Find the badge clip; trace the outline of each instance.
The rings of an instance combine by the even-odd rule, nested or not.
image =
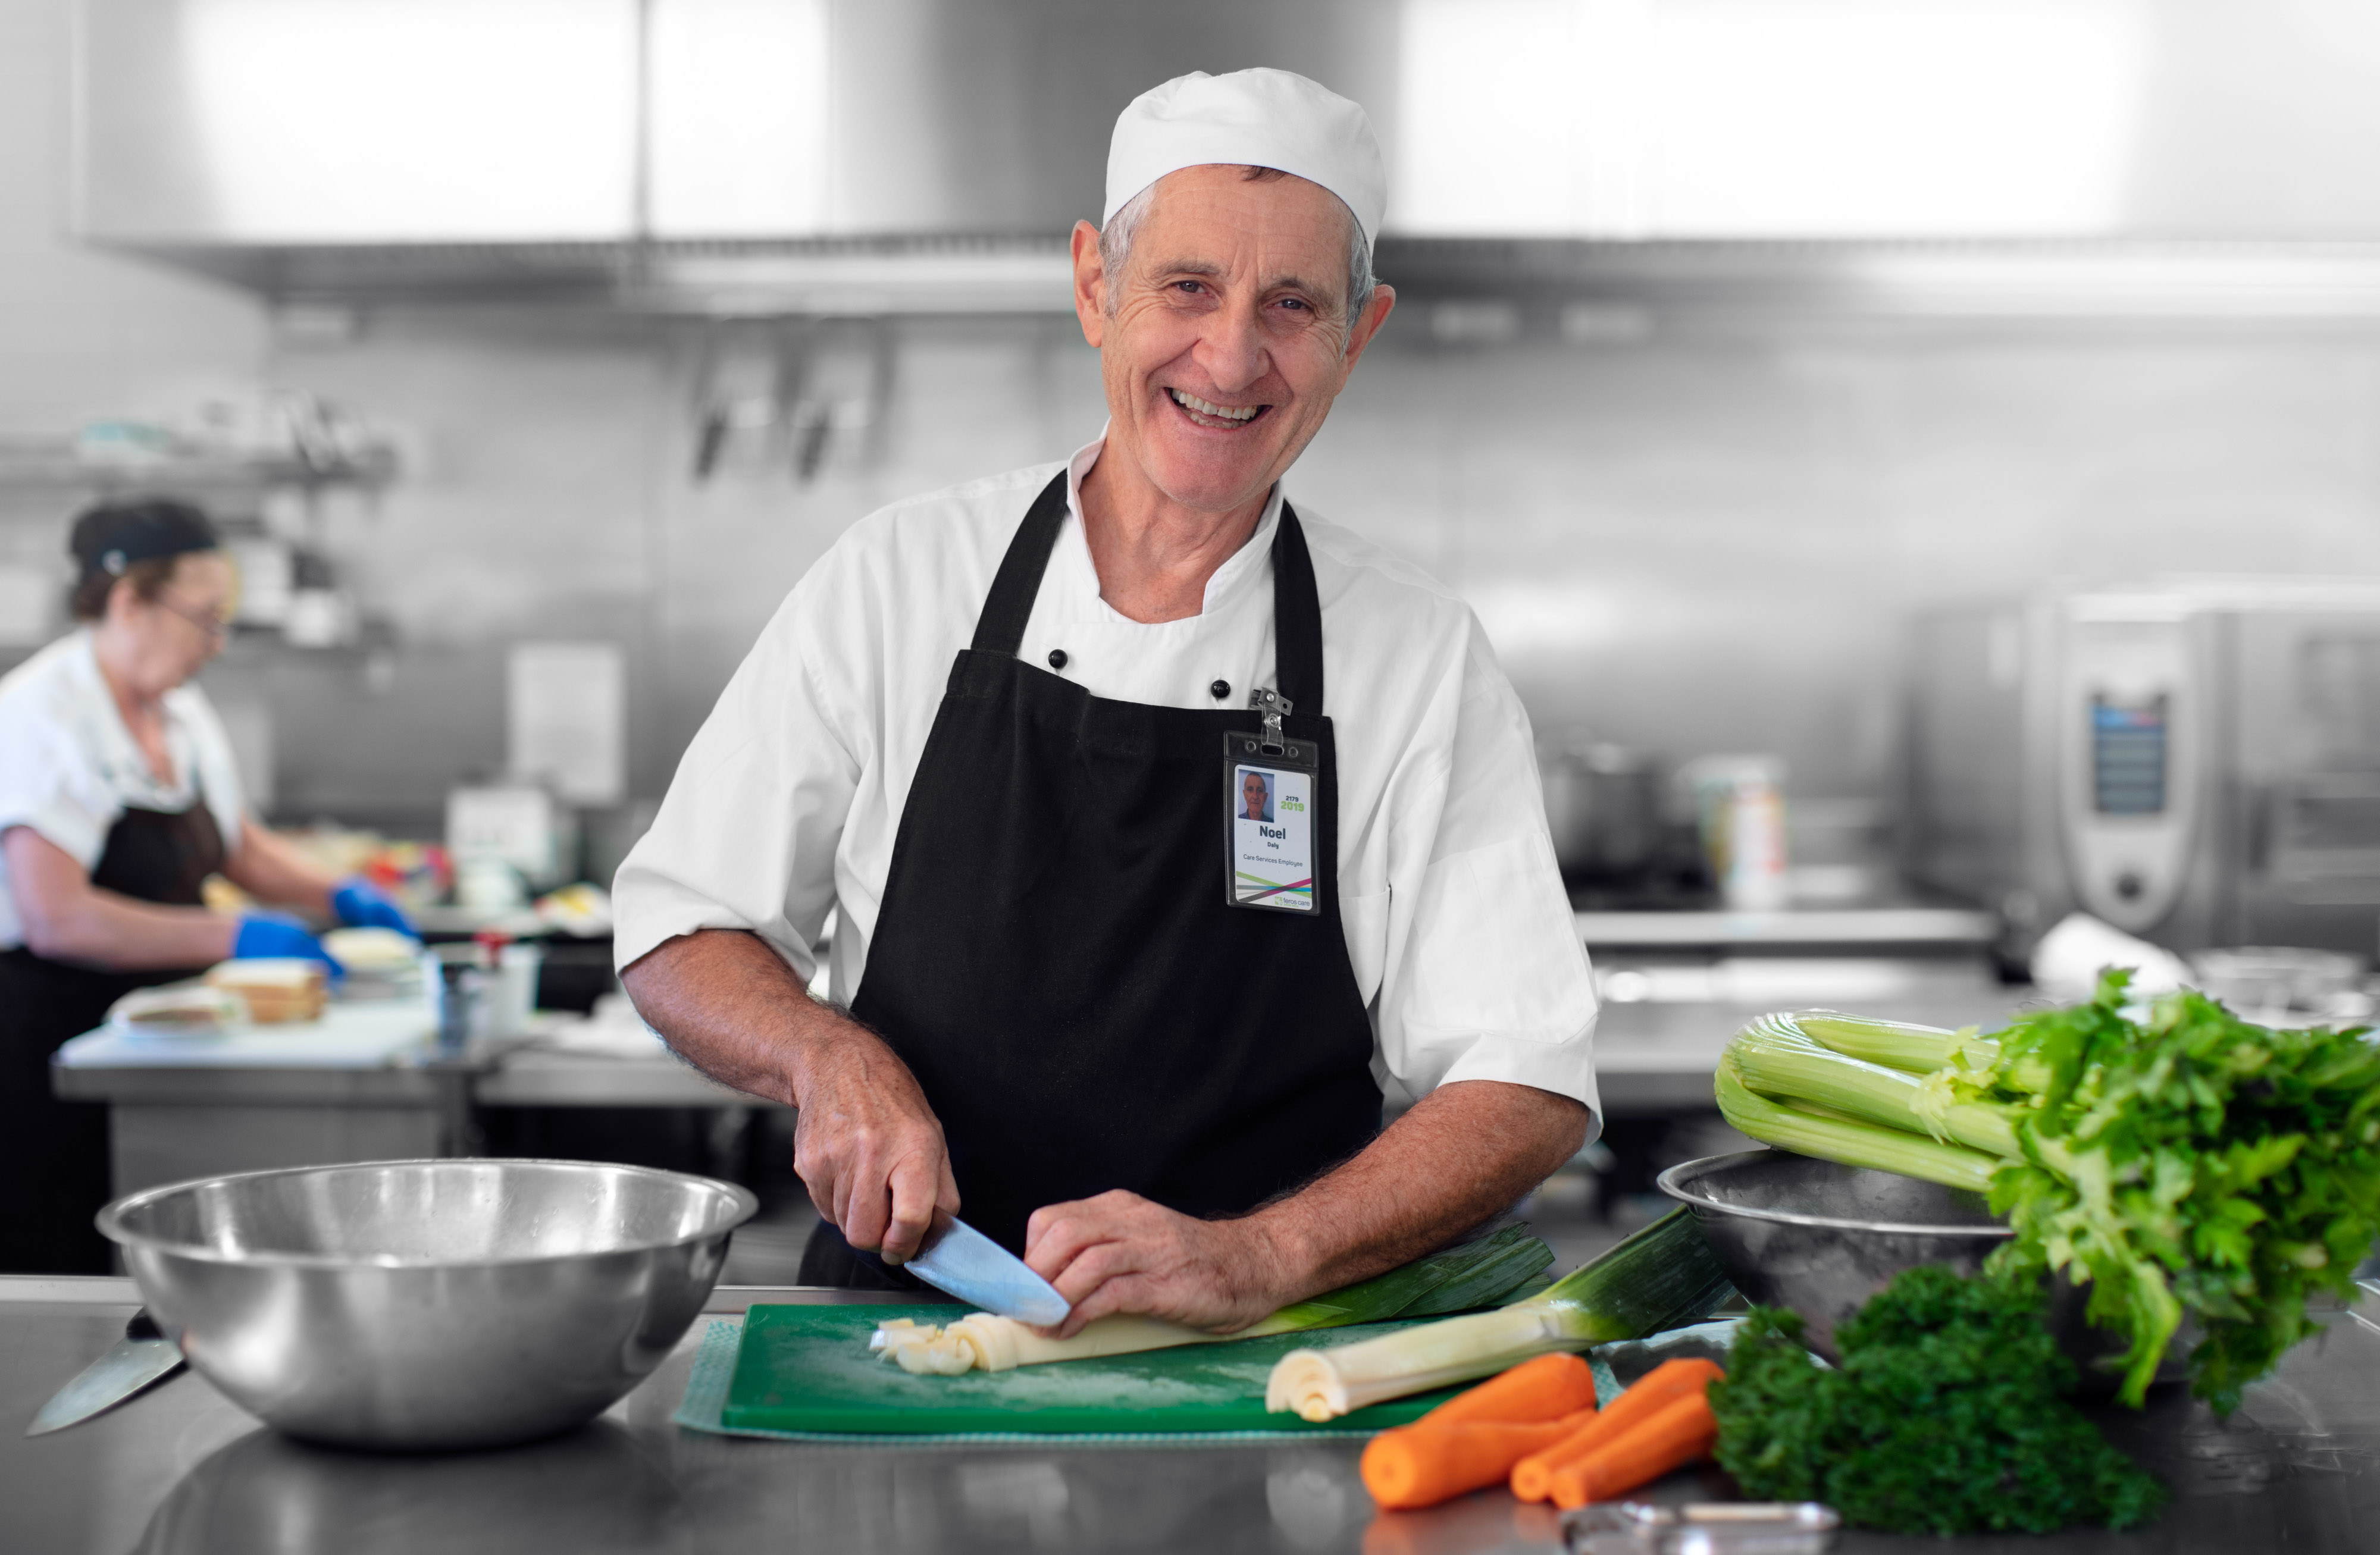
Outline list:
[[[1293,703],[1274,690],[1259,687],[1250,691],[1249,706],[1259,712],[1262,725],[1260,742],[1262,750],[1269,755],[1281,755],[1286,748],[1282,724],[1282,719],[1293,711]]]

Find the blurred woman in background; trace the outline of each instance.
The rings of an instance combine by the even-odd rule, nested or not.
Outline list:
[[[51,1094],[49,1058],[64,1041],[101,1025],[115,1000],[132,990],[189,977],[230,956],[302,956],[333,964],[314,934],[297,918],[267,911],[219,915],[202,905],[201,882],[219,873],[254,898],[343,922],[412,930],[400,910],[362,879],[334,880],[248,814],[225,728],[193,677],[223,647],[236,606],[237,574],[206,516],[184,503],[146,501],[100,504],[77,518],[69,544],[79,569],[72,601],[79,627],[0,680],[0,1272],[107,1272],[111,1256],[91,1218],[109,1192],[108,1133],[103,1105],[59,1100]]]

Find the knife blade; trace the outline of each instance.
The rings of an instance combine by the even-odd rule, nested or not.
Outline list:
[[[984,1310],[1041,1327],[1055,1325],[1067,1318],[1071,1306],[1058,1292],[1014,1254],[960,1220],[953,1218],[931,1233],[921,1250],[904,1266],[922,1281]]]
[[[64,1387],[44,1404],[24,1434],[29,1437],[49,1434],[84,1421],[134,1396],[180,1369],[185,1360],[176,1342],[164,1337],[143,1307],[128,1322],[124,1337]]]

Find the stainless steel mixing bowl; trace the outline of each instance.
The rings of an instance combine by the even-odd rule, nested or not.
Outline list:
[[[688,1328],[716,1282],[734,1230],[758,1208],[747,1189],[698,1177],[620,1165],[519,1160],[429,1160],[245,1172],[155,1187],[110,1203],[98,1217],[101,1231],[118,1244],[152,1316],[202,1375],[235,1401],[291,1435],[346,1446],[408,1450],[480,1447],[525,1441],[567,1429],[598,1415],[649,1374]]]
[[[1670,1167],[1656,1179],[1661,1191],[1684,1204],[1699,1221],[1706,1241],[1738,1289],[1755,1303],[1790,1308],[1804,1318],[1810,1348],[1839,1361],[1833,1330],[1902,1270],[1928,1263],[1972,1274],[2013,1233],[1990,1212],[1982,1196],[1887,1172],[1851,1167],[1771,1148],[1705,1158]],[[2059,1276],[2049,1282],[2046,1323],[2077,1368],[2084,1393],[2105,1392],[2115,1385],[2111,1359],[2123,1352],[2119,1339],[2087,1323],[2087,1294]],[[2187,1322],[2157,1375],[2161,1382],[2184,1376],[2180,1360],[2199,1330]]]
[[[1811,1347],[1836,1360],[1833,1330],[1903,1269],[1938,1263],[1971,1275],[2012,1233],[1987,1209],[1981,1197],[1899,1174],[1763,1149],[1695,1160],[1669,1168],[1657,1178],[1659,1190],[1687,1205],[1737,1289],[1756,1303],[1791,1308],[1805,1318]]]

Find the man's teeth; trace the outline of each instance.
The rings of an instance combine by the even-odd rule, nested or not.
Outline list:
[[[1170,392],[1178,404],[1201,414],[1229,420],[1245,421],[1254,418],[1264,407],[1229,407],[1214,404],[1176,389]]]

